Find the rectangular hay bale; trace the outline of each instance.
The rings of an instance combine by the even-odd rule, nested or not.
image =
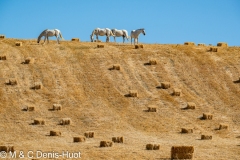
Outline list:
[[[150,65],[156,65],[157,64],[157,60],[155,59],[150,59],[149,62]]]
[[[220,124],[219,129],[220,130],[224,130],[222,129],[227,130],[228,130],[229,126],[228,124]]]
[[[104,45],[103,44],[99,44],[98,43],[97,48],[104,48]]]
[[[170,82],[161,82],[161,88],[163,89],[167,89],[171,87],[171,86]]]
[[[160,149],[160,145],[156,144],[147,144],[146,147],[147,150],[159,150]]]
[[[10,78],[8,82],[9,85],[17,85],[18,83],[16,79],[14,78]]]
[[[172,146],[171,151],[171,159],[193,159],[194,147],[192,146]]]
[[[222,47],[228,47],[228,44],[225,42],[219,42],[218,41],[217,46]]]
[[[62,109],[62,105],[60,104],[53,104],[53,110],[56,111],[61,111]]]
[[[60,131],[52,130],[50,132],[50,136],[61,136],[61,132]]]
[[[87,139],[85,137],[81,136],[77,137],[73,137],[73,142],[83,142]]]
[[[184,45],[194,46],[196,44],[193,42],[185,42]]]
[[[100,141],[100,147],[112,147],[113,143],[110,141]]]
[[[217,47],[210,47],[210,51],[213,52],[218,52],[219,50],[219,48]]]
[[[94,138],[94,132],[90,131],[89,132],[85,132],[84,135],[86,138]]]
[[[123,143],[124,138],[122,137],[112,137],[112,141],[115,143]]]
[[[196,108],[196,104],[193,102],[188,102],[187,105],[186,109],[195,109]]]
[[[120,70],[120,64],[114,64],[112,69],[115,70]]]
[[[193,129],[189,129],[183,128],[181,129],[181,133],[193,133]]]
[[[41,118],[37,118],[36,120],[35,118],[33,124],[36,125],[45,125],[45,120]]]
[[[0,39],[5,39],[5,35],[0,35]]]
[[[35,60],[34,58],[28,57],[26,58],[24,63],[27,64],[33,64]]]
[[[173,91],[173,95],[176,96],[181,96],[181,92],[182,94],[181,89],[175,88],[174,88]]]
[[[43,86],[41,82],[35,82],[34,85],[33,89],[39,90],[37,89],[42,89]]]
[[[156,106],[150,105],[148,107],[148,112],[157,112],[157,110]]]
[[[201,135],[201,139],[204,140],[211,140],[212,138],[212,136],[208,135]]]
[[[81,40],[78,38],[72,38],[71,42],[72,41],[79,42]]]
[[[141,44],[137,45],[135,45],[135,49],[138,49],[143,48],[143,45]]]
[[[0,60],[6,60],[7,59],[5,55],[1,55],[3,56],[0,56]]]
[[[203,119],[206,120],[212,120],[213,116],[212,114],[207,113],[203,113]]]
[[[71,118],[62,118],[60,121],[60,125],[70,125],[71,123]]]
[[[35,111],[35,107],[33,106],[29,106],[31,107],[27,107],[27,111]]]
[[[10,145],[1,145],[0,148],[0,152],[4,151],[4,152],[8,153],[9,152],[14,152],[14,146]],[[1,158],[3,158],[2,156]]]
[[[15,45],[18,46],[22,46],[22,42],[15,42]]]
[[[198,46],[205,46],[205,44],[203,43],[199,43]]]
[[[138,92],[135,90],[130,90],[129,92],[129,96],[132,97],[138,97]]]

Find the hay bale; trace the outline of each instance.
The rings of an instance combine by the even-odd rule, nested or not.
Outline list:
[[[188,102],[187,105],[186,109],[195,109],[196,108],[196,104],[192,102]]]
[[[163,89],[167,89],[171,87],[170,82],[161,82],[161,88]]]
[[[219,129],[220,130],[228,130],[229,126],[228,124],[220,124]]]
[[[212,140],[212,136],[208,135],[201,135],[201,139],[204,140]]]
[[[103,42],[100,40],[94,40],[94,42]]]
[[[34,85],[34,87],[32,88],[37,90],[38,89],[42,89],[43,86],[41,82],[35,82]]]
[[[24,63],[27,64],[33,64],[35,60],[34,58],[28,57],[26,58]]]
[[[31,107],[27,107],[27,111],[35,111],[35,107],[33,106],[29,106]]]
[[[54,130],[50,131],[50,136],[61,136],[61,132],[59,131]]]
[[[62,109],[62,105],[60,104],[53,104],[53,109],[51,110],[57,111],[61,111]]]
[[[14,152],[14,146],[10,145],[1,145],[0,148],[0,152],[4,151],[4,152],[8,153],[9,152]],[[3,158],[2,156],[1,158]]]
[[[157,64],[157,60],[155,59],[150,59],[149,62],[150,65],[156,65]]]
[[[112,69],[115,70],[120,70],[120,64],[114,64]]]
[[[129,96],[132,97],[138,97],[138,92],[135,90],[130,90],[129,92]]]
[[[94,138],[94,132],[90,131],[89,132],[85,132],[84,135],[86,138]]]
[[[63,118],[61,119],[59,124],[62,125],[70,125],[71,123],[71,118]]]
[[[103,44],[99,44],[98,43],[97,48],[104,48],[104,45]]]
[[[0,39],[5,39],[5,35],[0,35]]]
[[[100,147],[112,147],[113,144],[112,141],[100,141]]]
[[[196,44],[193,42],[185,42],[184,45],[194,46]]]
[[[173,95],[176,96],[181,96],[181,92],[182,94],[181,89],[175,88],[174,88],[173,91]]]
[[[205,120],[212,120],[213,116],[212,114],[207,113],[203,113],[203,117],[201,117]]]
[[[83,142],[87,139],[85,137],[81,136],[77,137],[73,137],[73,142]]]
[[[33,124],[36,125],[45,125],[45,120],[41,118],[38,118],[34,119],[34,120]]]
[[[199,43],[198,46],[205,46],[205,44],[203,43]]]
[[[157,110],[156,106],[150,105],[148,107],[148,112],[156,112]]]
[[[123,143],[124,138],[122,137],[112,137],[112,141],[115,143]]]
[[[18,46],[22,46],[22,42],[15,42],[15,45]]]
[[[156,144],[147,144],[146,147],[147,150],[159,150],[160,149],[160,145]]]
[[[194,147],[192,146],[172,146],[171,151],[171,159],[193,159]]]
[[[81,40],[78,38],[72,38],[71,42],[72,41],[79,42]]]
[[[135,45],[135,49],[138,49],[143,48],[143,45],[141,44],[139,45]]]
[[[225,42],[219,42],[218,41],[217,46],[222,47],[228,47],[228,44]]]
[[[213,52],[218,52],[219,50],[219,48],[217,47],[210,47],[210,51]]]
[[[17,85],[18,83],[16,79],[14,78],[10,78],[8,82],[9,85]]]
[[[193,129],[189,129],[183,128],[181,129],[181,133],[193,133]]]
[[[7,59],[5,55],[1,55],[3,56],[0,56],[0,60],[6,60]]]

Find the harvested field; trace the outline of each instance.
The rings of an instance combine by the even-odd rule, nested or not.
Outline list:
[[[171,159],[171,146],[194,146],[194,160],[201,160],[205,159],[210,160],[218,159],[227,160],[239,159],[240,151],[239,141],[240,131],[240,118],[239,99],[240,83],[233,82],[239,79],[240,71],[240,64],[239,47],[223,47],[217,52],[209,52],[210,46],[203,47],[168,44],[144,44],[144,49],[134,49],[135,45],[100,42],[104,44],[104,48],[97,48],[98,43],[63,41],[59,44],[54,40],[44,45],[35,45],[37,40],[20,40],[3,38],[0,44],[0,53],[7,57],[7,60],[1,60],[0,81],[0,133],[2,146],[13,146],[16,151],[22,150],[26,152],[30,150],[36,150],[62,152],[62,150],[75,151],[80,151],[82,159]],[[94,138],[86,138],[85,142],[74,143],[72,138],[82,136],[89,131],[94,131]],[[115,143],[110,147],[100,147],[100,142],[104,140],[103,146],[110,145],[114,136],[124,137],[124,143]],[[146,144],[160,144],[160,150],[146,150]],[[187,102],[193,102],[197,105],[195,109],[183,110]],[[59,121],[63,118],[71,118],[71,125],[59,125]],[[161,89],[157,88],[162,82],[169,82],[172,86],[168,89]],[[31,125],[37,117],[46,121],[45,125]],[[192,134],[180,134],[182,126],[193,130]],[[212,120],[201,120],[203,113],[209,113],[213,115]],[[22,64],[27,57],[34,57],[34,64]],[[157,59],[157,65],[142,65],[150,59]],[[150,105],[157,106],[157,112],[145,112]],[[20,110],[26,106],[34,106],[35,110],[31,112]],[[118,71],[108,69],[118,63],[122,68]],[[201,140],[202,134],[213,136],[212,140]],[[10,77],[17,80],[17,85],[8,85]],[[41,82],[43,86],[39,89],[33,89],[35,82]],[[172,96],[174,89],[181,89],[180,96]],[[58,108],[59,111],[53,109],[53,104],[59,104],[64,108]],[[134,89],[135,97],[125,97]],[[15,46],[15,41],[21,41],[23,45],[19,47]],[[219,128],[221,124],[227,124],[227,128],[223,125]]]

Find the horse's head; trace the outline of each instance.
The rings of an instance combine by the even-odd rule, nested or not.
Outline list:
[[[142,29],[142,34],[145,35],[146,35],[145,30],[146,29]]]

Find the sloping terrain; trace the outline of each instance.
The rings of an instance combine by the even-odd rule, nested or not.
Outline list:
[[[240,155],[240,86],[238,82],[240,74],[240,47],[220,48],[219,52],[209,52],[209,46],[189,46],[179,45],[145,44],[143,49],[134,49],[134,45],[111,43],[103,43],[105,48],[97,48],[97,43],[63,41],[58,45],[55,40],[45,45],[38,45],[35,40],[2,39],[0,43],[0,56],[6,56],[7,60],[0,60],[0,127],[1,145],[13,145],[17,151],[22,151],[26,153],[31,149],[34,153],[38,150],[46,152],[60,152],[64,151],[75,152],[81,152],[82,159],[162,159],[170,158],[171,147],[177,145],[191,145],[195,147],[194,155],[195,159],[239,159]],[[99,145],[101,140],[110,140],[115,136],[124,136],[124,144],[113,143],[113,147],[100,148]],[[95,138],[89,139],[81,143],[73,143],[73,136],[83,136],[86,131],[95,131]],[[150,151],[145,149],[148,143],[160,144],[160,150]],[[59,125],[60,118],[71,118],[72,125]],[[183,110],[186,106],[188,101],[196,103],[196,110]],[[46,121],[46,125],[32,125],[35,118],[41,118]],[[50,130],[60,130],[62,135],[58,137],[49,136]],[[51,111],[52,107],[55,103],[63,105],[62,111]],[[213,115],[213,120],[201,120],[203,113],[209,113]],[[193,128],[193,134],[181,134],[181,128]],[[172,96],[174,87],[182,90],[182,96]],[[160,82],[170,82],[171,86],[169,89],[161,89]],[[153,105],[157,106],[157,112],[146,112],[148,105]],[[33,64],[23,64],[27,56],[36,59]],[[43,83],[43,88],[38,90],[33,89],[35,81]],[[213,135],[213,140],[201,140],[201,134]],[[229,130],[218,130],[220,123],[229,124]],[[11,78],[17,79],[18,85],[9,85],[5,84]],[[130,90],[137,90],[138,97],[127,97]],[[157,59],[157,65],[148,65],[149,59]],[[120,64],[121,70],[111,70],[113,64]],[[35,111],[24,111],[24,107],[35,107]],[[23,47],[15,46],[15,41],[22,41]]]

